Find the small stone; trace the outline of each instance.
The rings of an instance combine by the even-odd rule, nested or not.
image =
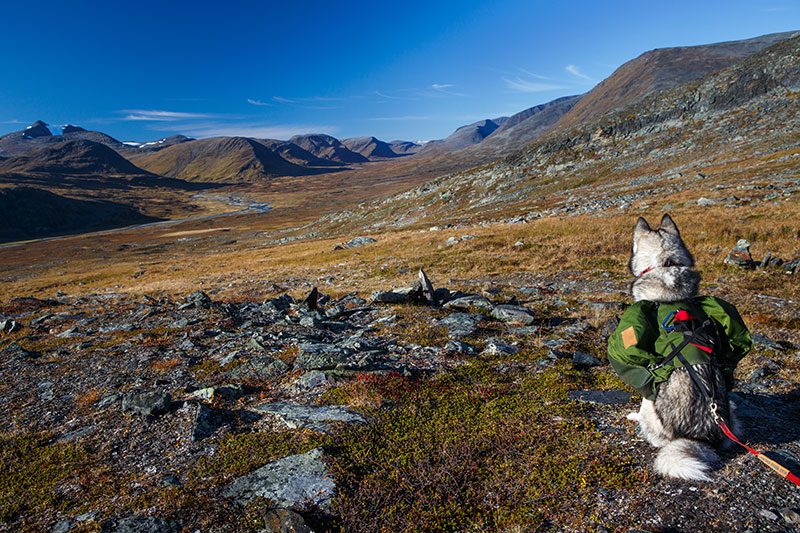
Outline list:
[[[630,400],[631,394],[627,392],[616,390],[603,391],[591,390],[580,390],[569,392],[567,397],[570,399],[584,402],[610,405],[627,404]]]
[[[800,525],[800,514],[795,510],[788,508],[783,508],[779,510],[779,512],[783,518],[786,524],[795,525]]]
[[[203,404],[196,404],[196,410],[192,425],[192,440],[196,442],[200,441],[212,435],[221,425],[221,421],[216,411]]]
[[[524,247],[525,243],[522,241],[516,241],[513,246],[519,248],[520,248]]]
[[[533,312],[526,308],[521,306],[503,304],[495,307],[494,308],[491,313],[493,317],[504,322],[511,323],[516,323],[526,325],[531,325],[535,319]]]
[[[178,477],[172,474],[168,474],[162,477],[161,482],[162,486],[169,487],[174,487],[181,486],[181,483]]]
[[[147,416],[156,416],[160,414],[166,413],[171,402],[171,397],[168,393],[158,392],[142,392],[130,394],[123,398],[122,405],[122,411]]]
[[[519,352],[519,348],[515,347],[515,346],[496,341],[491,342],[487,343],[485,348],[482,353],[487,355],[494,356],[509,355],[513,355]]]
[[[0,333],[9,334],[19,330],[23,327],[17,322],[11,319],[10,319],[0,321]]]
[[[578,351],[574,353],[571,361],[573,365],[580,367],[590,367],[599,366],[603,364],[600,360],[595,357],[583,352]]]
[[[72,520],[66,519],[68,520],[62,520],[58,522],[51,528],[50,533],[67,533],[74,528],[77,524]]]
[[[201,309],[209,309],[214,305],[211,299],[204,291],[197,290],[188,295],[185,299],[186,303],[194,306]]]
[[[16,360],[33,359],[39,357],[40,354],[25,349],[16,342],[12,342],[6,347],[0,351],[0,357],[12,360]]]
[[[762,509],[758,514],[763,517],[769,520],[776,520],[779,518],[778,515],[769,510],[765,509]]]
[[[450,237],[445,241],[445,245],[447,246],[451,246],[461,242],[462,239],[458,237]]]
[[[308,390],[312,390],[329,383],[328,376],[324,371],[313,370],[302,375],[295,383],[296,387]]]
[[[265,528],[261,533],[313,533],[300,514],[288,509],[272,509],[265,512],[264,523]]]

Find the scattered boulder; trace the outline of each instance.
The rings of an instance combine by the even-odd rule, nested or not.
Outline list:
[[[199,402],[195,408],[196,410],[193,418],[192,427],[192,440],[196,442],[204,439],[212,435],[222,424],[222,418],[217,411]]]
[[[269,463],[251,473],[237,479],[223,489],[223,495],[234,500],[242,505],[246,505],[255,498],[260,497],[272,500],[280,507],[298,510],[310,507],[328,508],[335,493],[336,485],[322,458],[323,454],[322,449],[316,448],[306,453],[294,455]]]
[[[434,306],[438,306],[439,302],[436,296],[436,293],[432,284],[422,268],[419,271],[419,281],[421,285],[423,295],[428,303]]]
[[[210,297],[203,291],[197,290],[188,295],[185,299],[185,303],[183,307],[195,307],[201,309],[209,309],[213,307],[213,303]]]
[[[357,237],[352,239],[346,243],[342,245],[340,249],[347,249],[357,247],[376,242],[376,239],[367,237]]]
[[[301,389],[311,390],[330,383],[327,373],[317,370],[312,370],[304,374],[295,382],[294,386]]]
[[[750,269],[755,268],[755,263],[752,258],[750,251],[750,243],[744,239],[740,239],[725,259],[724,263],[744,268]]]
[[[170,406],[172,398],[169,393],[159,392],[140,392],[130,394],[124,397],[122,403],[122,409],[123,413],[130,412],[145,416],[156,416],[166,413]]]
[[[394,304],[403,302],[407,300],[408,296],[407,294],[402,294],[398,292],[388,291],[373,291],[370,297],[370,303],[381,303]]]
[[[495,307],[489,299],[484,296],[472,294],[473,295],[467,295],[459,296],[447,302],[444,306],[446,308],[452,308],[466,310],[473,308],[482,309],[491,312]]]
[[[479,353],[477,348],[471,344],[464,342],[456,340],[451,340],[445,345],[444,350],[447,353],[461,353],[467,355],[476,355]]]
[[[365,419],[359,414],[339,406],[315,406],[283,401],[263,404],[252,408],[259,413],[270,414],[279,417],[290,429],[303,428],[322,433],[330,431],[332,422],[359,423],[366,423]]]
[[[301,303],[307,310],[312,311],[317,310],[318,304],[319,294],[318,290],[316,286],[314,286],[306,297]]]
[[[244,395],[244,387],[240,384],[227,384],[229,385],[207,387],[191,392],[188,397],[208,402],[220,399],[229,400],[236,400]]]
[[[501,305],[495,306],[491,313],[493,317],[504,322],[527,325],[531,325],[535,319],[533,312],[526,308],[521,306],[503,304]]]
[[[310,529],[301,515],[289,509],[270,509],[265,513],[264,522],[264,529],[261,533],[313,533],[313,529]]]

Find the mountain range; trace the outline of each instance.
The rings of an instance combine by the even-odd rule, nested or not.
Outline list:
[[[222,137],[195,139],[177,135],[143,143],[121,142],[106,134],[70,125],[57,128],[39,120],[25,129],[0,136],[0,187],[7,189],[12,186],[44,188],[61,195],[65,190],[54,191],[51,187],[74,187],[66,193],[80,198],[80,187],[97,189],[148,185],[183,190],[193,188],[187,182],[236,185],[263,183],[282,177],[306,177],[353,171],[367,165],[375,180],[411,175],[411,185],[439,176],[483,165],[508,156],[515,160],[531,159],[522,153],[540,153],[542,145],[562,147],[582,138],[610,130],[635,129],[654,116],[681,116],[697,103],[673,98],[671,111],[653,111],[653,98],[680,87],[685,92],[693,83],[746,62],[769,48],[794,39],[791,31],[739,41],[649,51],[626,63],[584,95],[567,96],[520,111],[509,117],[488,118],[458,128],[447,138],[421,144],[404,141],[387,142],[368,136],[340,140],[325,134],[298,135],[286,140]],[[751,78],[760,80],[764,74],[755,72]],[[748,90],[762,90],[750,84]],[[728,92],[717,97],[728,98]]]

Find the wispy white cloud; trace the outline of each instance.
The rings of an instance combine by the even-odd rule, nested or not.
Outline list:
[[[452,84],[441,84],[435,83],[431,85],[431,88],[438,90],[450,88],[455,86]]]
[[[272,104],[267,102],[262,102],[261,100],[255,99],[247,99],[247,102],[252,105],[259,106],[272,106]]]
[[[545,83],[537,81],[528,80],[517,77],[513,79],[505,77],[502,77],[503,80],[508,88],[520,92],[540,92],[553,90],[566,89],[568,86],[551,83]]]
[[[273,96],[273,100],[279,103],[284,104],[293,104],[297,103],[296,101],[288,98],[286,98],[279,96]]]
[[[380,97],[392,100],[403,100],[412,101],[417,100],[417,98],[405,96],[392,95],[388,94],[384,91],[384,92],[376,90],[374,93]],[[402,89],[404,90],[394,91],[395,92],[407,92],[407,89]]]
[[[214,118],[218,116],[212,114],[179,112],[160,110],[145,110],[127,109],[119,112],[128,114],[121,119],[131,121],[174,121],[192,119],[201,119]]]
[[[566,71],[575,76],[589,81],[595,81],[591,77],[581,72],[576,65],[570,64],[565,67]]]
[[[297,134],[318,133],[333,135],[337,133],[340,128],[331,125],[295,124],[271,125],[265,125],[253,122],[249,123],[221,122],[208,122],[187,124],[180,129],[186,135],[198,138],[225,136],[236,136],[258,138],[287,139]]]

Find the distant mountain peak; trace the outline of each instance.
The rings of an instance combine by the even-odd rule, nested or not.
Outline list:
[[[23,130],[23,136],[29,138],[35,138],[52,136],[52,133],[47,124],[41,120],[37,120],[37,121]]]

